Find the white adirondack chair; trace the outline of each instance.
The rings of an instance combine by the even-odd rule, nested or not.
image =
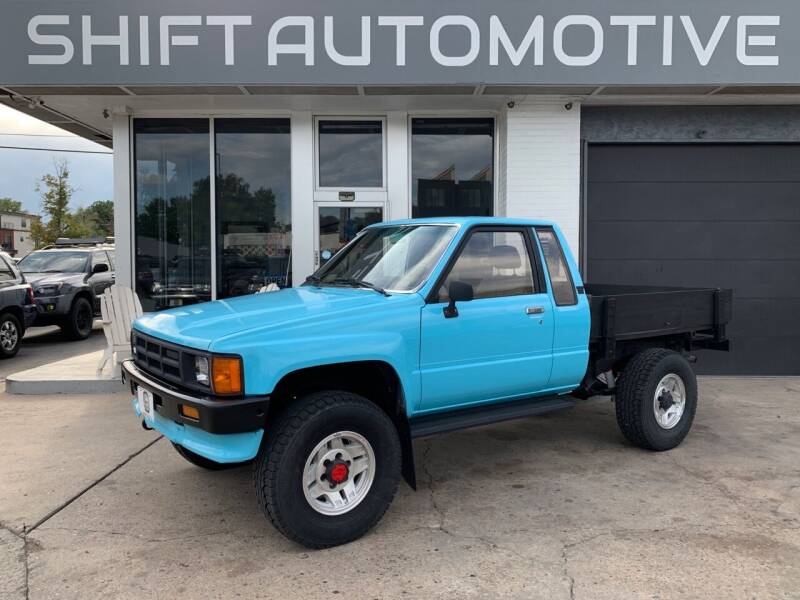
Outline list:
[[[143,314],[142,306],[137,296],[131,288],[116,284],[108,288],[100,298],[102,323],[107,342],[107,346],[97,368],[97,376],[101,375],[107,363],[111,362],[112,368],[112,374],[116,374],[123,359],[130,356],[130,336],[132,321]]]

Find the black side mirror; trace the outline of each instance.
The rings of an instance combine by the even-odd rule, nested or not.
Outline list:
[[[449,285],[448,289],[449,303],[443,310],[445,318],[453,318],[459,315],[458,311],[456,307],[456,302],[472,301],[474,294],[473,286],[463,281],[452,281]]]
[[[93,266],[92,273],[94,274],[107,272],[111,269],[109,269],[109,265],[104,263],[99,263]]]

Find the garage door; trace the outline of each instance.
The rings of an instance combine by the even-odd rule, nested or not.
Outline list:
[[[800,375],[800,145],[625,144],[588,146],[586,228],[588,282],[727,287],[734,289],[734,319],[728,331],[734,348],[732,353],[701,352],[698,372],[720,374]]]

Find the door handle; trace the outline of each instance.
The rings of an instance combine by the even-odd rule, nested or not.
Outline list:
[[[525,312],[527,315],[533,315],[542,314],[545,312],[545,308],[542,306],[534,306],[530,307],[526,307]]]

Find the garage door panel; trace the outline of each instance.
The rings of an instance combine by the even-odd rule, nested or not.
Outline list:
[[[591,145],[589,151],[586,225],[587,281],[624,284],[724,287],[734,289],[734,319],[727,331],[734,347],[731,353],[701,352],[697,372],[727,374],[800,375],[800,244],[800,145],[649,145]]]
[[[779,221],[771,222],[764,221],[745,224],[733,222],[667,221],[634,221],[633,222],[591,221],[590,226],[594,234],[603,238],[604,242],[593,248],[592,257],[603,259],[625,259],[635,252],[636,258],[645,259],[667,258],[671,259],[720,260],[800,260],[800,241],[796,236],[800,223]]]
[[[666,183],[673,182],[771,182],[780,181],[795,182],[800,180],[800,173],[797,169],[797,147],[793,145],[720,145],[713,144],[635,145],[600,145],[592,147],[592,156],[587,173],[589,180],[595,182],[605,182],[609,181]],[[764,147],[769,148],[769,155],[765,155]]]
[[[691,261],[669,260],[607,260],[589,259],[586,271],[588,280],[598,282],[635,282],[645,285],[670,285],[696,287],[718,287],[735,289],[737,298],[761,298],[790,299],[800,303],[800,261],[723,261],[703,260]]]
[[[764,220],[767,214],[769,220],[789,220],[800,221],[800,195],[797,182],[742,182],[738,183],[684,182],[661,185],[646,183],[592,182],[592,189],[604,200],[593,205],[590,217],[592,221],[627,221],[656,220],[660,221],[681,220],[682,215],[691,214],[694,221],[717,221],[721,219],[743,222],[752,222]],[[724,214],[719,210],[724,206]]]

